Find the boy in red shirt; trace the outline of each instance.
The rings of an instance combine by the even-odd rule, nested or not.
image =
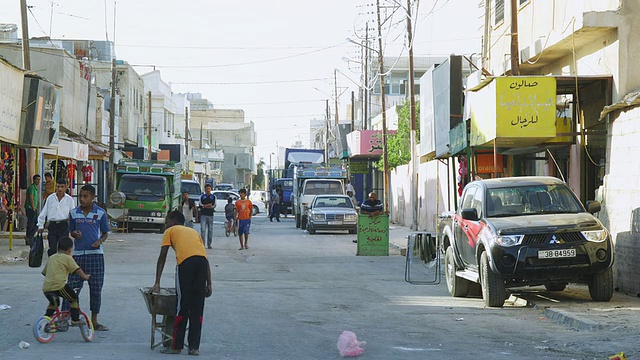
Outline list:
[[[240,244],[240,249],[238,250],[248,249],[248,239],[250,231],[251,220],[253,207],[252,202],[246,198],[246,189],[242,188],[239,190],[240,200],[236,201],[235,205],[236,211],[236,218],[238,221],[238,233]],[[244,237],[244,244],[243,241],[243,235]]]

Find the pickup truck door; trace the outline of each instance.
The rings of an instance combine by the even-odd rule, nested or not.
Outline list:
[[[462,209],[475,208],[480,218],[482,217],[482,189],[476,186],[470,186],[464,192],[462,198],[462,203],[455,215],[454,223],[455,233],[455,242],[457,251],[465,265],[466,268],[477,270],[477,262],[475,257],[478,235],[482,228],[482,223],[479,221],[467,220],[462,218],[461,213]]]

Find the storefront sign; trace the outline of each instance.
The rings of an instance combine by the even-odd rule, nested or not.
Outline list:
[[[381,130],[358,130],[348,134],[347,138],[349,154],[350,157],[375,158],[379,158],[383,153],[383,135]],[[396,133],[395,129],[387,132],[388,136]]]
[[[21,110],[23,87],[23,72],[15,67],[0,61],[0,96],[0,138],[4,141],[16,144],[19,142],[19,127],[21,115]]]
[[[482,174],[489,174],[494,172],[494,158],[493,153],[486,153],[484,154],[477,154],[476,157],[477,173]],[[503,173],[503,155],[496,155],[497,169],[497,173]]]
[[[389,219],[388,215],[377,215],[373,216],[365,215],[359,215],[358,218],[357,255],[362,256],[389,256]]]
[[[22,100],[22,107],[25,111],[23,111],[19,138],[21,144],[35,146],[50,146],[58,129],[55,125],[54,114],[60,110],[57,107],[57,95],[55,87],[53,84],[39,78],[25,76]]]
[[[496,121],[498,137],[513,138],[553,138],[556,134],[555,122],[556,118],[556,82],[554,77],[501,77],[496,79],[497,83]]]
[[[369,163],[368,161],[362,161],[364,162],[356,161],[352,161],[349,165],[349,170],[350,174],[368,174],[370,170]]]

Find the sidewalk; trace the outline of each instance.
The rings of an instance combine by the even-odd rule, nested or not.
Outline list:
[[[26,261],[29,253],[30,247],[25,244],[25,232],[18,232],[14,231],[13,234],[12,248],[10,250],[10,235],[8,231],[6,231],[0,234],[0,264]]]

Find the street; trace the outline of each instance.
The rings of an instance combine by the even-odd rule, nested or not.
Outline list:
[[[290,216],[272,224],[262,213],[254,217],[248,250],[238,251],[238,238],[224,236],[221,214],[215,214],[214,250],[208,250],[214,284],[213,295],[206,300],[202,341],[199,353],[206,358],[243,359],[340,359],[336,344],[342,330],[354,331],[360,341],[365,341],[363,359],[604,359],[623,350],[631,359],[640,355],[640,348],[637,342],[638,315],[625,317],[625,323],[610,321],[602,328],[576,330],[545,317],[543,308],[531,306],[526,299],[549,299],[551,295],[540,290],[523,292],[521,301],[509,302],[502,308],[484,308],[481,297],[451,298],[444,284],[419,286],[404,282],[405,259],[394,247],[389,257],[355,257],[355,236],[346,232],[309,234],[295,227],[295,220]],[[72,358],[77,359],[151,359],[171,357],[150,349],[151,318],[139,288],[153,285],[156,261],[160,249],[161,233],[113,233],[105,243],[106,276],[100,322],[108,326],[111,331],[97,333],[93,343],[85,343],[76,328],[57,335],[50,344],[38,344],[32,333],[33,324],[44,312],[47,302],[41,291],[43,278],[39,269],[29,268],[26,262],[0,265],[0,303],[12,306],[0,312],[0,359]],[[564,297],[560,306],[598,308],[606,305],[589,301],[585,288],[569,288],[573,297]],[[170,250],[162,281],[162,287],[172,287],[175,262],[174,252]],[[80,298],[80,306],[88,313],[88,288],[86,283]],[[633,298],[616,293],[610,308],[623,297],[626,301]],[[20,341],[30,342],[30,348],[20,349]]]

